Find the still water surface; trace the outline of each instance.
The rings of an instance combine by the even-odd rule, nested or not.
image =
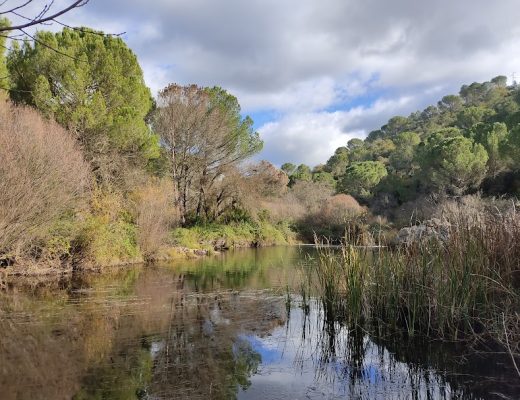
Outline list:
[[[362,332],[353,332],[338,323],[325,323],[318,302],[311,302],[309,308],[303,307],[298,296],[302,268],[313,260],[315,250],[311,248],[279,247],[238,251],[198,260],[142,267],[133,267],[102,274],[89,274],[65,278],[56,281],[11,283],[7,292],[0,294],[0,399],[122,399],[468,399],[519,399],[518,382],[506,360],[469,354],[449,345],[370,337]],[[287,292],[294,293],[287,308]]]

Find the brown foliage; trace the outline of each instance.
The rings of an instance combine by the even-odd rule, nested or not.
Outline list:
[[[44,120],[36,111],[28,108],[15,106],[1,101],[0,109],[0,253],[12,253],[20,250],[33,239],[44,236],[51,226],[62,213],[76,208],[87,187],[89,180],[89,169],[74,139],[64,129],[54,122]]]
[[[267,161],[263,160],[256,164],[252,164],[246,169],[245,176],[247,183],[247,190],[258,197],[278,197],[286,193],[289,179],[285,173]]]
[[[154,121],[155,127],[167,151],[172,176],[177,192],[175,202],[179,208],[181,222],[185,224],[188,213],[194,214],[197,219],[211,219],[211,213],[215,213],[215,204],[209,204],[220,201],[209,194],[219,193],[218,184],[224,179],[230,180],[225,176],[242,161],[259,149],[254,146],[248,127],[248,122],[238,121],[235,114],[237,105],[220,103],[212,98],[208,90],[195,85],[183,86],[171,84],[159,93],[158,106]]]
[[[326,200],[321,210],[321,217],[330,223],[340,224],[344,224],[351,218],[364,212],[365,210],[357,201],[354,197],[346,194],[338,194]]]
[[[249,214],[254,215],[261,210],[268,210],[270,215],[273,210],[277,214],[280,213],[273,209],[281,207],[286,211],[289,202],[287,198],[287,185],[289,180],[286,174],[267,161],[261,161],[258,163],[252,164],[246,167],[244,172],[235,178],[234,184],[238,189],[238,196],[237,200],[243,208],[247,210]],[[277,222],[283,219],[285,213],[283,210],[281,215],[273,218]],[[288,214],[286,219],[290,219]]]
[[[326,200],[333,196],[334,190],[331,185],[325,182],[299,181],[291,188],[291,191],[294,196],[309,213],[317,212],[322,206]]]
[[[156,258],[162,246],[166,244],[169,231],[173,227],[178,223],[179,217],[177,209],[174,205],[172,200],[174,197],[175,189],[172,182],[164,179],[162,180],[153,180],[134,193],[135,205],[136,221],[138,229],[137,240],[144,258],[150,260]]]
[[[306,213],[306,209],[295,197],[292,193],[287,193],[284,197],[268,199],[259,202],[260,208],[268,211],[271,222],[276,223],[284,221],[295,222],[300,220]]]

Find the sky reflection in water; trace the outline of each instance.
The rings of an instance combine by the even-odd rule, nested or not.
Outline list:
[[[447,346],[370,338],[362,332],[350,332],[338,323],[325,323],[318,303],[312,303],[308,315],[298,306],[299,264],[312,261],[314,250],[290,247],[241,251],[214,258],[154,266],[129,268],[102,275],[87,275],[43,283],[31,282],[11,284],[8,292],[0,295],[0,399],[34,399],[281,399],[447,399],[518,398],[511,376],[500,360],[476,358],[467,366],[460,366],[460,353]],[[285,294],[288,289],[295,293],[288,319],[286,313]]]

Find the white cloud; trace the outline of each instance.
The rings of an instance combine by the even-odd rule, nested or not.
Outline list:
[[[498,73],[510,73],[518,58],[510,51],[520,38],[517,21],[520,15],[517,0],[503,0],[497,3],[486,0],[443,0],[427,3],[410,0],[366,0],[362,2],[355,0],[250,0],[246,2],[242,0],[185,0],[144,2],[137,0],[113,0],[109,2],[93,0],[85,8],[75,12],[78,18],[112,26],[115,20],[126,28],[128,41],[141,58],[159,65],[176,65],[175,69],[167,69],[162,86],[171,81],[183,83],[217,84],[255,98],[255,104],[265,104],[277,93],[299,89],[302,84],[311,85],[327,78],[335,82],[356,73],[369,77],[377,74],[383,86],[435,85],[442,81],[458,85],[469,80],[489,78]],[[150,26],[158,32],[149,40]]]
[[[415,99],[411,97],[404,97],[394,100],[379,100],[369,107],[357,107],[346,111],[324,112],[289,113],[278,121],[268,123],[260,128],[260,133],[265,143],[264,151],[259,156],[268,156],[269,160],[278,165],[285,162],[304,163],[313,166],[326,161],[333,153],[336,148],[346,145],[350,139],[358,137],[365,137],[368,132],[364,127],[373,124],[373,119],[388,118],[405,108]]]
[[[262,109],[267,110],[276,110],[282,112],[305,112],[324,109],[340,100],[342,95],[341,90],[332,78],[326,77],[297,83],[279,91],[275,91],[267,93],[257,93],[245,91],[236,91],[235,94],[239,97],[241,105],[245,111]]]
[[[520,56],[518,52],[520,7],[517,0],[439,0],[431,2],[412,0],[283,0],[151,0],[91,0],[87,5],[63,17],[70,24],[87,25],[113,33],[127,31],[125,39],[139,57],[148,84],[154,92],[171,82],[222,86],[237,96],[245,111],[249,113],[270,110],[282,118],[261,128],[267,147],[262,155],[273,161],[290,160],[309,163],[324,162],[338,142],[345,142],[352,135],[375,129],[394,113],[408,114],[448,93],[456,92],[462,84],[486,80],[500,74],[520,73]],[[335,109],[360,95],[383,96],[394,105],[411,94],[413,99],[398,107],[382,107],[384,100],[362,109],[362,114],[356,117],[358,108],[331,113],[323,110]],[[69,0],[56,0],[56,8],[65,3]],[[283,143],[284,137],[294,142]],[[298,143],[293,136],[302,138]]]

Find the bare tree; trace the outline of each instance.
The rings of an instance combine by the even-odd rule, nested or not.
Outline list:
[[[195,85],[183,87],[176,85],[172,85],[160,92],[158,108],[155,119],[155,128],[160,135],[163,143],[169,154],[170,170],[177,190],[174,200],[175,206],[179,208],[181,223],[185,224],[185,218],[191,198],[192,184],[200,169],[199,161],[201,149],[197,144],[201,142],[201,136],[210,129],[211,121],[211,115],[208,111],[208,95]]]
[[[34,0],[26,0],[22,2],[4,0],[0,2],[0,16],[1,16],[13,19],[19,19],[25,21],[11,26],[0,26],[0,32],[15,31],[20,31],[25,34],[24,29],[34,26],[54,22],[64,26],[64,24],[56,20],[57,18],[76,8],[82,7],[90,1],[88,0],[76,0],[71,2],[68,6],[58,9],[54,9],[54,0],[44,2],[36,13],[30,15],[29,9],[33,9],[37,2]]]
[[[194,85],[188,86],[171,85],[159,93],[158,108],[155,120],[155,129],[160,134],[164,147],[168,150],[172,176],[177,188],[176,204],[180,209],[181,222],[185,223],[185,217],[188,210],[193,210],[198,218],[211,218],[212,213],[209,197],[216,193],[214,188],[234,166],[260,149],[262,144],[257,133],[252,131],[252,121],[247,117],[242,120],[237,99],[219,88],[207,89]]]

